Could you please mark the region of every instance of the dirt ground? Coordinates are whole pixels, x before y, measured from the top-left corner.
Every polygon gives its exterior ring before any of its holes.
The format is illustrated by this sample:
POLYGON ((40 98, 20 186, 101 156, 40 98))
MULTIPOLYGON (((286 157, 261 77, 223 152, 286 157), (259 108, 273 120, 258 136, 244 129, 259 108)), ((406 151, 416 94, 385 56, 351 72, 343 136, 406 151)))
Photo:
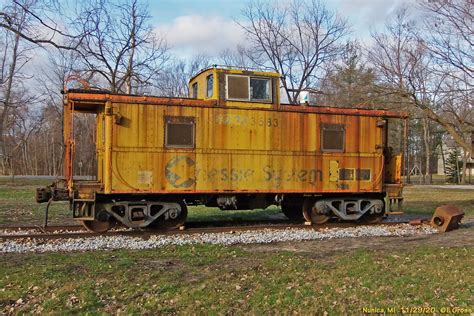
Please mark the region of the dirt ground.
POLYGON ((341 238, 329 240, 300 242, 300 243, 289 242, 269 244, 246 245, 241 247, 250 252, 274 252, 283 251, 303 253, 315 258, 329 258, 342 252, 350 252, 369 249, 374 250, 385 250, 389 251, 398 250, 406 250, 421 246, 453 248, 458 247, 474 247, 474 216, 470 216, 464 218, 459 229, 444 233, 428 235, 405 237, 384 237, 362 238, 341 238))

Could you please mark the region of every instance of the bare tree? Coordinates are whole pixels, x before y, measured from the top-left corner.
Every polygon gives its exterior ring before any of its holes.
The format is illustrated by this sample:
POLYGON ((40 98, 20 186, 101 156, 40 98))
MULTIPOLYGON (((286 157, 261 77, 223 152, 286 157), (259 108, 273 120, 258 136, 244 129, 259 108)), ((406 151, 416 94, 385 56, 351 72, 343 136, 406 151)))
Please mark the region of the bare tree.
POLYGON ((179 59, 172 60, 159 75, 154 85, 156 86, 158 94, 170 97, 189 97, 189 91, 188 80, 200 70, 206 67, 210 66, 209 57, 205 55, 197 55, 187 60, 179 59))
POLYGON ((474 2, 467 0, 436 0, 434 1, 420 1, 421 6, 427 11, 428 15, 425 24, 425 29, 428 35, 428 48, 436 59, 442 64, 448 66, 454 71, 449 72, 449 75, 464 80, 472 90, 474 83, 474 56, 473 52, 474 42, 474 2))
POLYGON ((427 34, 427 46, 437 63, 433 70, 446 78, 443 88, 444 113, 453 124, 459 135, 452 135, 456 142, 464 148, 462 182, 465 182, 467 159, 473 147, 469 144, 469 139, 474 131, 474 109, 472 103, 474 91, 474 3, 469 0, 445 0, 443 1, 420 1, 421 6, 427 13, 424 26, 427 34))
POLYGON ((295 0, 288 6, 279 6, 273 3, 262 1, 251 2, 243 12, 246 22, 239 24, 246 32, 251 50, 256 58, 264 58, 269 65, 281 73, 282 77, 282 84, 290 103, 296 103, 301 91, 314 85, 318 72, 329 61, 337 56, 341 51, 340 41, 348 32, 348 27, 346 21, 326 8, 320 0, 302 1, 295 0))
MULTIPOLYGON (((443 85, 442 98, 440 98, 440 102, 442 102, 443 116, 452 123, 455 128, 467 143, 472 139, 474 131, 474 110, 472 102, 474 98, 474 91, 468 87, 467 80, 462 80, 449 75, 449 73, 444 74, 447 78, 443 85)), ((463 158, 461 183, 465 183, 466 179, 467 166, 467 162, 470 152, 464 149, 462 157, 463 158)))
POLYGON ((446 81, 446 75, 435 71, 437 64, 431 55, 422 35, 409 18, 406 7, 398 11, 395 17, 387 23, 385 32, 372 34, 374 45, 369 52, 370 59, 378 71, 381 82, 381 89, 383 93, 391 94, 395 97, 391 100, 406 105, 408 109, 415 109, 421 112, 423 116, 439 124, 452 136, 455 141, 467 151, 471 152, 471 147, 465 139, 462 131, 458 128, 458 124, 447 117, 443 108, 445 101, 445 92, 443 88, 446 81))
POLYGON ((237 66, 243 69, 247 69, 256 68, 265 63, 265 61, 258 58, 254 53, 251 48, 246 47, 242 45, 238 45, 233 49, 227 48, 219 53, 219 59, 221 63, 227 66, 237 66))
MULTIPOLYGON (((43 98, 41 111, 42 123, 40 127, 33 137, 35 137, 35 143, 31 145, 35 150, 37 156, 42 164, 36 167, 46 174, 51 175, 59 175, 62 169, 62 161, 64 153, 63 126, 63 96, 60 91, 68 84, 68 80, 72 74, 77 74, 81 70, 77 68, 80 56, 75 51, 69 50, 54 50, 49 55, 48 62, 42 70, 40 77, 41 87, 43 98)), ((96 124, 90 124, 90 126, 85 126, 84 133, 88 133, 90 129, 94 128, 96 124)), ((90 150, 95 150, 91 147, 90 150)), ((92 161, 87 163, 94 163, 92 161)))
POLYGON ((147 7, 139 4, 138 0, 127 0, 117 3, 110 0, 89 0, 83 4, 81 12, 74 24, 75 32, 85 35, 77 49, 85 66, 85 70, 99 77, 106 82, 112 93, 137 93, 151 84, 168 58, 168 47, 164 39, 157 36, 148 23, 150 18, 147 7))
POLYGON ((85 33, 72 34, 65 28, 67 19, 64 11, 60 10, 61 6, 59 0, 36 0, 33 2, 37 5, 32 6, 33 1, 13 0, 10 4, 6 5, 0 9, 0 27, 15 34, 23 40, 32 43, 45 47, 51 46, 59 49, 70 50, 76 50, 81 43, 85 33), (9 9, 13 6, 16 7, 16 11, 21 11, 25 19, 25 23, 21 29, 17 28, 16 21, 18 13, 9 9), (60 20, 63 23, 59 23, 54 20, 60 20))
POLYGON ((14 151, 11 146, 16 146, 15 141, 9 135, 8 130, 14 126, 17 116, 16 112, 21 110, 22 105, 31 101, 24 89, 21 80, 26 79, 22 73, 23 67, 32 59, 28 55, 29 48, 23 45, 19 32, 24 29, 28 22, 28 16, 22 8, 32 6, 34 1, 24 1, 21 7, 15 4, 4 8, 4 12, 8 12, 10 19, 10 27, 19 31, 17 32, 11 32, 7 30, 2 30, 1 57, 0 61, 1 91, 0 116, 0 160, 2 164, 3 174, 9 168, 13 173, 12 164, 12 156, 14 151))

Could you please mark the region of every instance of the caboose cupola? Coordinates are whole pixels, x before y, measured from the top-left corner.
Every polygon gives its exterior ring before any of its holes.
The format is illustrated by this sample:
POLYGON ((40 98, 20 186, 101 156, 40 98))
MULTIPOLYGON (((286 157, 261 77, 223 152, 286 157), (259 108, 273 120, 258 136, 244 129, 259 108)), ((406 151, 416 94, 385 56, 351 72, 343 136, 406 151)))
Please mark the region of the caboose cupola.
POLYGON ((280 82, 280 74, 273 72, 268 72, 253 70, 238 69, 215 66, 201 71, 189 81, 190 98, 209 100, 217 100, 220 106, 252 107, 269 108, 277 108, 280 100, 279 88, 280 82))

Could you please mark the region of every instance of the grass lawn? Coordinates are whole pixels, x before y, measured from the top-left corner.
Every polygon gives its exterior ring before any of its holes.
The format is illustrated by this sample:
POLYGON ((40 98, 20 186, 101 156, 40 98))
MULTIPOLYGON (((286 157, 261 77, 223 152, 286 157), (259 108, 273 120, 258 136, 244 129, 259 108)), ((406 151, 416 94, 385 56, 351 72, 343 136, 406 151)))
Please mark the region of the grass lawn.
POLYGON ((436 188, 424 186, 408 186, 404 188, 404 207, 406 213, 421 214, 426 214, 431 215, 438 206, 445 204, 453 204, 463 209, 466 215, 470 216, 474 215, 474 190, 458 189, 445 189, 437 187, 436 188))
MULTIPOLYGON (((3 177, 0 181, 0 225, 14 225, 20 223, 26 225, 35 225, 43 223, 44 215, 44 211, 46 204, 37 204, 35 201, 35 189, 39 187, 51 184, 52 181, 38 180, 16 179, 13 183, 3 177)), ((68 208, 68 203, 53 203, 50 209, 50 217, 53 223, 74 224, 74 222, 71 218, 71 214, 68 208)))
MULTIPOLYGON (((30 254, 0 254, 0 313, 115 313, 119 310, 124 313, 245 314, 272 314, 276 311, 286 314, 297 310, 306 315, 327 311, 331 314, 360 314, 364 308, 394 308, 398 314, 405 308, 425 306, 437 308, 469 308, 474 312, 474 252, 472 227, 443 235, 424 237, 417 241, 382 237, 376 241, 385 247, 381 248, 372 240, 346 240, 343 248, 338 240, 305 242, 298 244, 306 250, 297 249, 294 243, 276 244, 262 251, 258 245, 232 246, 172 246, 154 250, 134 251, 130 250, 65 253, 30 254), (353 247, 356 243, 364 246, 353 247)), ((13 224, 23 220, 23 224, 40 224, 44 214, 34 202, 34 188, 42 183, 18 182, 14 185, 0 182, 0 224, 13 224)), ((460 205, 471 218, 474 214, 474 190, 444 189, 416 186, 405 187, 405 205, 408 213, 431 214, 438 205, 452 203, 460 205)), ((190 207, 190 220, 222 220, 259 219, 282 216, 276 207, 263 211, 247 211, 223 212, 212 208, 190 207)), ((52 218, 54 223, 72 223, 66 204, 58 204, 52 208, 52 218)))
POLYGON ((3 255, 0 282, 0 306, 4 312, 10 312, 9 306, 20 299, 23 303, 11 310, 15 312, 35 312, 78 313, 99 312, 114 313, 118 310, 127 313, 183 313, 188 314, 205 313, 270 314, 276 311, 287 313, 294 311, 309 313, 328 311, 334 313, 360 313, 363 308, 396 308, 421 306, 474 308, 474 275, 470 272, 474 263, 474 248, 441 249, 428 247, 394 252, 371 250, 359 250, 332 255, 323 259, 315 258, 309 253, 297 253, 285 251, 253 253, 236 246, 228 247, 207 245, 170 247, 158 250, 97 252, 65 254, 3 255))

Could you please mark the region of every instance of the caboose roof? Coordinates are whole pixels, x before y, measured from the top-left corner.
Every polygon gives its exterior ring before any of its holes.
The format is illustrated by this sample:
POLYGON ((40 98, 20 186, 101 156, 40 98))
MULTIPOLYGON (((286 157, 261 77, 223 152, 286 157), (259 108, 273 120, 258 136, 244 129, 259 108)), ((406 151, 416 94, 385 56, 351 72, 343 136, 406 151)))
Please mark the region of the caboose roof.
POLYGON ((245 67, 231 66, 217 65, 213 65, 213 66, 202 69, 192 77, 189 81, 190 82, 203 73, 209 70, 213 69, 219 72, 234 74, 251 75, 255 76, 274 77, 281 77, 281 75, 273 69, 267 68, 259 68, 245 67))
MULTIPOLYGON (((113 103, 147 104, 154 105, 181 106, 200 107, 218 107, 218 102, 215 100, 200 100, 188 98, 181 98, 137 95, 113 94, 108 92, 81 90, 68 90, 65 94, 65 102, 74 102, 74 109, 80 111, 92 111, 97 108, 105 105, 105 102, 109 101, 113 103)), ((326 114, 343 115, 370 116, 393 118, 408 118, 408 112, 395 111, 380 109, 348 108, 308 106, 299 105, 281 104, 278 109, 260 108, 253 107, 245 108, 249 110, 270 111, 277 111, 326 114)), ((225 109, 234 108, 226 105, 225 109)), ((238 109, 246 109, 241 107, 238 109)))

